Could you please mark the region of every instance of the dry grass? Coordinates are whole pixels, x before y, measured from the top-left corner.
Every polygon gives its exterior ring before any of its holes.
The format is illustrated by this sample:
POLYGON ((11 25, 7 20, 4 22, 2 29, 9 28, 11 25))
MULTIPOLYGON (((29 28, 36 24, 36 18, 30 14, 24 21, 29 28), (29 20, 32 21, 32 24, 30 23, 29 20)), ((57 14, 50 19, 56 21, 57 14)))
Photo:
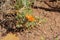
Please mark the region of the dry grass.
POLYGON ((16 35, 16 34, 9 33, 2 39, 0 40, 19 40, 19 39, 16 35))

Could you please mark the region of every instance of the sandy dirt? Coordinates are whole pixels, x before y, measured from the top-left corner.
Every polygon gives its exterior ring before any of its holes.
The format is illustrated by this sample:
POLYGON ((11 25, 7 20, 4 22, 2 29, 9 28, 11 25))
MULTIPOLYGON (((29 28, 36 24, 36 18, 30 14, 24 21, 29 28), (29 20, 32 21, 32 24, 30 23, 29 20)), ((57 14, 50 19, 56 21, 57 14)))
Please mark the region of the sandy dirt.
MULTIPOLYGON (((47 21, 44 23, 42 23, 38 25, 34 28, 33 28, 30 30, 26 30, 22 32, 17 33, 17 34, 20 39, 21 40, 60 40, 60 12, 56 11, 57 12, 53 11, 47 11, 43 9, 39 9, 38 7, 38 9, 32 8, 33 10, 33 14, 42 18, 46 18, 47 21)), ((2 29, 0 25, 0 39, 4 37, 4 36, 1 35, 5 33, 5 29, 3 27, 2 29)), ((46 4, 43 3, 41 4, 39 5, 42 6, 42 4, 44 4, 43 8, 44 7, 49 8, 46 4)), ((3 15, 0 11, 0 19, 3 20, 3 17, 1 15, 3 15)), ((38 6, 38 5, 37 4, 37 6, 38 6)), ((6 35, 5 34, 5 36, 6 36, 6 35)))

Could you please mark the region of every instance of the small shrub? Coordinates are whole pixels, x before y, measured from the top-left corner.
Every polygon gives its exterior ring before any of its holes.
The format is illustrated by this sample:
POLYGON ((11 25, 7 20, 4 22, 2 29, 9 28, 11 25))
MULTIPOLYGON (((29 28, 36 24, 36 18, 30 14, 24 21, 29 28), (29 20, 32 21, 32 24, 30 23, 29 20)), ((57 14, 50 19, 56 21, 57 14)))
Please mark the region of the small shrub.
POLYGON ((17 0, 15 7, 18 11, 17 14, 16 18, 17 20, 16 27, 18 28, 23 27, 30 28, 31 26, 35 26, 36 22, 36 20, 35 16, 32 15, 33 12, 31 8, 30 9, 31 3, 34 1, 24 0, 17 0))
POLYGON ((26 11, 26 10, 21 13, 17 13, 16 20, 17 18, 17 23, 16 27, 26 27, 27 28, 28 27, 35 26, 36 22, 36 20, 35 16, 33 16, 29 11, 30 11, 29 9, 28 14, 26 11))
POLYGON ((31 6, 31 3, 35 1, 23 0, 17 0, 15 8, 19 9, 17 10, 19 11, 15 14, 17 14, 16 19, 17 20, 16 27, 18 28, 22 27, 29 28, 36 26, 39 21, 41 20, 41 22, 46 21, 43 19, 42 21, 41 18, 34 16, 33 17, 33 12, 30 6, 31 6))

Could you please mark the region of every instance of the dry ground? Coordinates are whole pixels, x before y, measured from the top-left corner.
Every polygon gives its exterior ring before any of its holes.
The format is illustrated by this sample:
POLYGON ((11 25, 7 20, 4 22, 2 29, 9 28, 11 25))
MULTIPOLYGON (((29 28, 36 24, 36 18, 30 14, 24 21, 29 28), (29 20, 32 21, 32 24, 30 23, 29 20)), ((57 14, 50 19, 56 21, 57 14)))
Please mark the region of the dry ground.
MULTIPOLYGON (((46 21, 46 23, 43 24, 44 23, 37 25, 36 27, 28 31, 28 30, 25 30, 24 32, 17 33, 18 36, 20 38, 20 40, 57 40, 57 39, 60 40, 60 12, 55 12, 55 11, 46 11, 46 10, 43 10, 38 8, 38 9, 34 9, 34 8, 32 8, 34 12, 34 15, 41 17, 41 18, 46 18, 47 21, 46 21)), ((1 33, 1 29, 3 31, 5 30, 0 28, 0 40, 2 38, 2 35, 1 35, 2 33, 1 33)), ((45 5, 45 7, 49 7, 45 5)), ((0 17, 0 18, 2 18, 0 17)), ((43 4, 43 3, 42 3, 43 4)), ((0 12, 1 13, 1 12, 0 12)), ((1 16, 1 15, 0 15, 1 16)))

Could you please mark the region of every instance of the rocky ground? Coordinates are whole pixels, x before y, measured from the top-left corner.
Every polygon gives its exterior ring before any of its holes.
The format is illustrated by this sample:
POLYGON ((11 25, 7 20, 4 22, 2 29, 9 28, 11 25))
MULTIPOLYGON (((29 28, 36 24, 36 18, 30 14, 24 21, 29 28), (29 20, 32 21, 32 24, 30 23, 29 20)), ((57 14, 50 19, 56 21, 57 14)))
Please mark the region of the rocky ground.
MULTIPOLYGON (((20 38, 20 40, 60 40, 60 12, 59 11, 49 11, 49 10, 40 9, 40 8, 32 8, 33 9, 34 15, 41 17, 41 18, 46 18, 47 21, 45 23, 42 23, 38 25, 34 28, 30 30, 25 30, 25 31, 17 33, 18 37, 20 38)), ((1 4, 0 4, 1 5, 0 8, 1 10, 0 10, 0 20, 2 20, 7 17, 3 17, 3 14, 9 13, 7 12, 8 11, 12 9, 12 7, 10 6, 10 4, 7 4, 7 3, 10 3, 10 1, 7 2, 5 4, 0 2, 1 4), (2 4, 2 5, 1 4, 2 4), (7 6, 8 6, 8 7, 7 6), (6 7, 7 7, 7 8, 6 7)), ((50 8, 51 9, 49 6, 44 3, 41 3, 40 5, 38 1, 36 4, 33 4, 40 7, 50 8), (37 5, 36 4, 37 4, 37 5)), ((5 33, 5 29, 4 28, 1 28, 1 26, 0 26, 0 39, 3 37, 5 37, 1 35, 5 33)), ((11 17, 11 18, 14 18, 14 17, 11 17)), ((60 4, 59 5, 60 6, 60 4)), ((2 1, 2 0, 1 0, 2 1)), ((4 0, 3 1, 4 1, 4 0)), ((59 3, 60 3, 60 2, 59 3)), ((6 35, 5 36, 6 36, 6 35)))

